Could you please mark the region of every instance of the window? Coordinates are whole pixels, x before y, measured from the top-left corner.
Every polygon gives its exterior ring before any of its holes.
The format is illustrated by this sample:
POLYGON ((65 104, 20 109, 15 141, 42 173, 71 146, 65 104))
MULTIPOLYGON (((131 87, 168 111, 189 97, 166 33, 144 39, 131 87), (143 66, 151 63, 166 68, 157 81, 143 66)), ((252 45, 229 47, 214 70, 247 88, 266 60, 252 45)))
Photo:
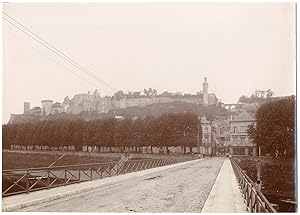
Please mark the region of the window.
POLYGON ((246 136, 241 136, 240 139, 241 139, 241 143, 245 143, 246 141, 246 136))
POLYGON ((237 127, 233 127, 233 132, 236 133, 238 132, 238 128, 237 127))
POLYGON ((208 137, 205 137, 205 143, 208 143, 208 137))
POLYGON ((208 133, 208 126, 205 126, 205 133, 208 133))
POLYGON ((233 143, 237 143, 238 141, 238 137, 237 136, 233 136, 232 139, 233 139, 233 143))
POLYGON ((247 127, 245 126, 241 126, 241 132, 246 132, 247 131, 247 127))

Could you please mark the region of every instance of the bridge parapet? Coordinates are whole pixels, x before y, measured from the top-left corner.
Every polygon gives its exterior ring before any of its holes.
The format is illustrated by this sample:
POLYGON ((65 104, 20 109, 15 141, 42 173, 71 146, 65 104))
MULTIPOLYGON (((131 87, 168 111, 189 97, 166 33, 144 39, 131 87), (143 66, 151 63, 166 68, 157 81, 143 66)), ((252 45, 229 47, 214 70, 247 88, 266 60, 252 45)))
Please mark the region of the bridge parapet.
POLYGON ((48 189, 60 186, 65 186, 71 184, 94 180, 137 171, 173 164, 194 159, 190 157, 182 158, 149 159, 133 160, 128 160, 129 156, 125 156, 118 162, 97 163, 76 165, 56 166, 40 168, 19 169, 7 170, 2 170, 2 197, 23 193, 28 193, 34 191, 45 189, 48 189))
POLYGON ((259 189, 257 186, 245 173, 237 164, 231 157, 230 160, 233 167, 235 174, 237 178, 244 198, 249 212, 270 212, 274 213, 277 212, 276 210, 263 194, 259 189))

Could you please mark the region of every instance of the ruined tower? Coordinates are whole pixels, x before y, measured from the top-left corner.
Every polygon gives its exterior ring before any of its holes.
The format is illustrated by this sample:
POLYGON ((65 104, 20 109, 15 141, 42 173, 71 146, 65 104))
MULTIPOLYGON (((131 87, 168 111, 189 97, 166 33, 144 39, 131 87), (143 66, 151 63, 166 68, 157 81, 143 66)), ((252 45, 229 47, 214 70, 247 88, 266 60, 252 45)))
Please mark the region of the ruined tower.
POLYGON ((28 114, 30 111, 30 102, 24 102, 24 114, 28 114))

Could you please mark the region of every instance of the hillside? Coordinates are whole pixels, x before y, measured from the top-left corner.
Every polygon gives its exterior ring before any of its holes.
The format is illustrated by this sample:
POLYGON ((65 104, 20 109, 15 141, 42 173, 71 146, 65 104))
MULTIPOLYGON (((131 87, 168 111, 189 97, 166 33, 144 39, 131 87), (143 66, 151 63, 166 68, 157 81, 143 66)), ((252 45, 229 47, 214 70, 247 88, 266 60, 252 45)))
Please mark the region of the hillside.
POLYGON ((215 116, 226 115, 226 110, 223 108, 214 105, 205 107, 206 106, 196 104, 180 102, 172 102, 170 103, 158 103, 149 105, 145 107, 131 107, 123 109, 114 110, 110 111, 109 115, 110 114, 120 115, 125 117, 132 117, 136 116, 139 117, 149 115, 156 116, 160 115, 164 113, 193 113, 200 116, 205 116, 209 119, 213 119, 215 116))
POLYGON ((210 106, 206 106, 196 104, 180 102, 172 102, 168 103, 159 103, 153 104, 143 107, 130 107, 122 109, 116 109, 112 110, 107 113, 87 112, 83 112, 79 114, 71 114, 63 113, 51 114, 47 116, 27 115, 16 115, 9 123, 13 124, 26 123, 36 122, 45 120, 72 119, 83 119, 88 121, 92 120, 99 119, 111 118, 115 116, 122 116, 126 118, 141 117, 149 115, 156 116, 160 115, 164 113, 192 113, 196 114, 200 116, 206 116, 210 120, 214 119, 216 115, 217 116, 221 116, 228 115, 225 109, 214 105, 210 106))

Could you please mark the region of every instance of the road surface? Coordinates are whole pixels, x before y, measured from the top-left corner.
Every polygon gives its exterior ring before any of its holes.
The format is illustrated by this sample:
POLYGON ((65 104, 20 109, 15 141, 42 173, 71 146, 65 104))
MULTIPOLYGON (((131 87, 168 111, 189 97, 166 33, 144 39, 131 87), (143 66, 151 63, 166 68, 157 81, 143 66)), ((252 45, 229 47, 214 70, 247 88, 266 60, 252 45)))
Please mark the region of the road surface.
POLYGON ((123 181, 76 195, 71 196, 40 205, 23 209, 18 211, 53 212, 138 212, 142 213, 149 212, 201 212, 205 202, 209 194, 225 158, 208 158, 200 160, 196 162, 149 174, 129 180, 123 181))

